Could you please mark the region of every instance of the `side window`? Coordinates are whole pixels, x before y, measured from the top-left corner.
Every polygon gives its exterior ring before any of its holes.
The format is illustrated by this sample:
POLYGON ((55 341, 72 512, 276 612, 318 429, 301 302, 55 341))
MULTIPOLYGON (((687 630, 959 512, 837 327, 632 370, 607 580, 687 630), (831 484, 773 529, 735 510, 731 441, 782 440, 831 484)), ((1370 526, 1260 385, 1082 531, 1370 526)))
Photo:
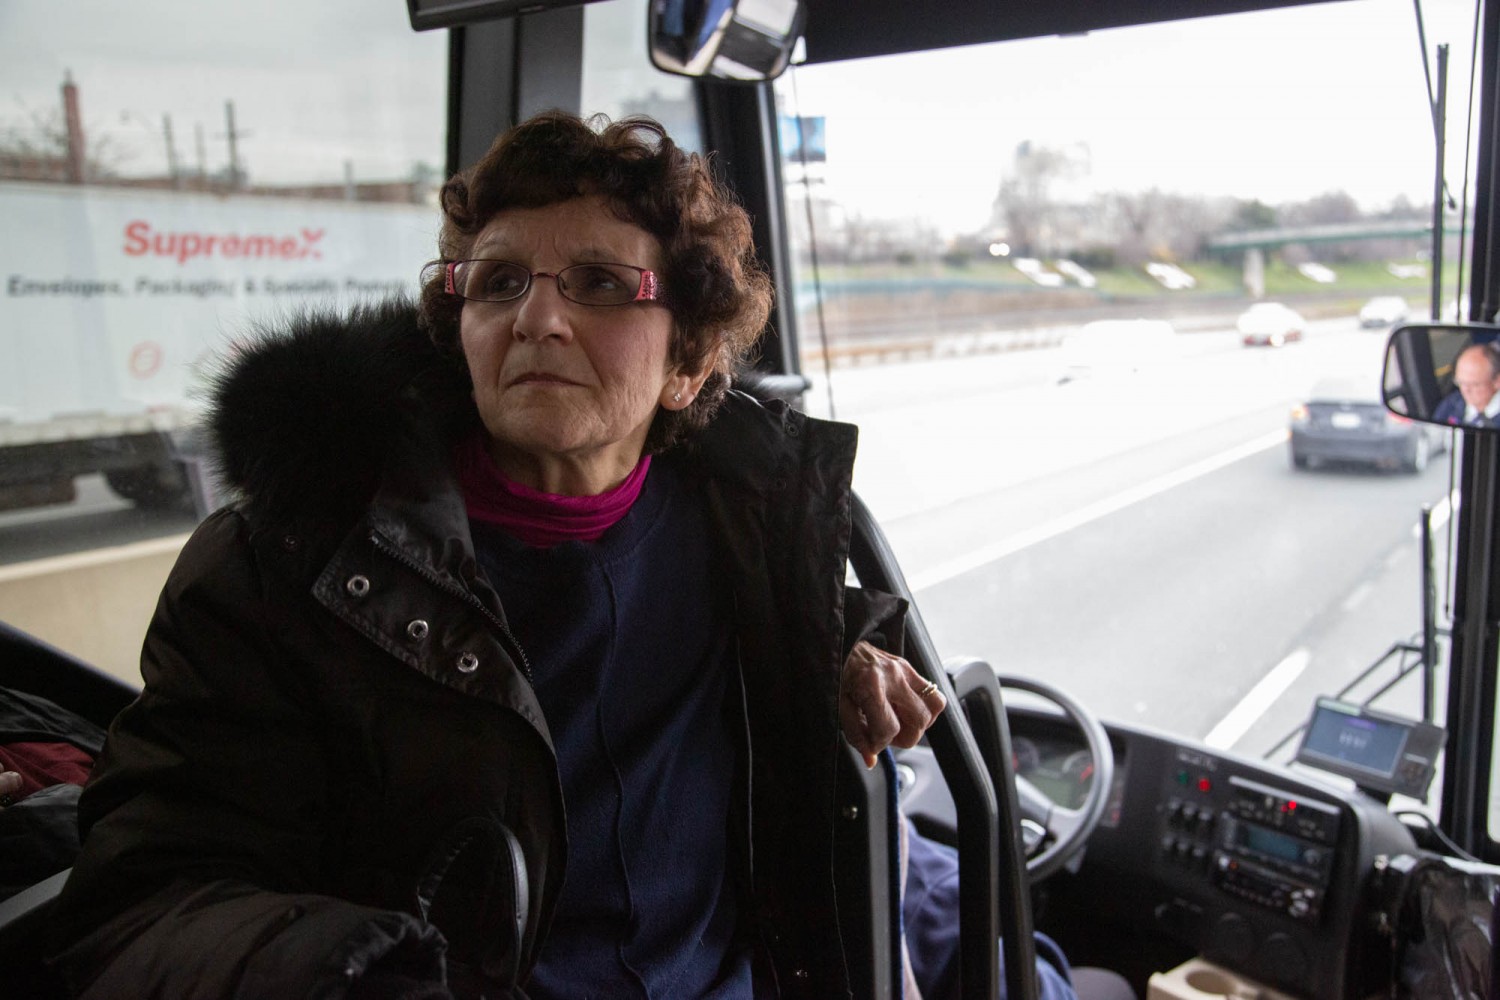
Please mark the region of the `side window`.
POLYGON ((214 502, 199 428, 204 374, 235 339, 294 311, 416 291, 420 267, 434 255, 444 145, 446 54, 444 33, 412 33, 401 5, 342 0, 310 5, 285 0, 249 5, 143 3, 124 6, 22 0, 0 9, 0 280, 0 338, 0 618, 131 680, 138 678, 135 656, 158 589, 187 533, 214 502))
POLYGON ((639 114, 649 115, 662 123, 678 145, 688 149, 701 149, 701 132, 692 81, 656 70, 645 56, 648 49, 646 34, 647 0, 619 0, 611 3, 595 3, 584 7, 584 45, 581 110, 584 115, 602 113, 613 119, 639 114))

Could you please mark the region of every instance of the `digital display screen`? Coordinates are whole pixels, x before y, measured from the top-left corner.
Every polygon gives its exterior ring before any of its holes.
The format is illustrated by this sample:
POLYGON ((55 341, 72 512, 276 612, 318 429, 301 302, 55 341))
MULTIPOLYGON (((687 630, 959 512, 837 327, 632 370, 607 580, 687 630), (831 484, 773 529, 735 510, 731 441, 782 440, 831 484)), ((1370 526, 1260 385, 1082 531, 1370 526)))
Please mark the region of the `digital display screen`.
POLYGON ((1302 846, 1299 840, 1283 833, 1251 823, 1243 823, 1240 827, 1240 838, 1243 846, 1262 854, 1295 863, 1300 863, 1302 856, 1302 846))
POLYGON ((1392 775, 1409 733, 1407 727, 1400 724, 1347 713, 1326 705, 1320 705, 1310 723, 1300 752, 1338 761, 1381 775, 1392 775))
POLYGON ((1059 777, 1042 773, 1031 773, 1026 776, 1048 799, 1067 808, 1073 809, 1078 807, 1086 797, 1087 787, 1079 785, 1075 782, 1059 777))

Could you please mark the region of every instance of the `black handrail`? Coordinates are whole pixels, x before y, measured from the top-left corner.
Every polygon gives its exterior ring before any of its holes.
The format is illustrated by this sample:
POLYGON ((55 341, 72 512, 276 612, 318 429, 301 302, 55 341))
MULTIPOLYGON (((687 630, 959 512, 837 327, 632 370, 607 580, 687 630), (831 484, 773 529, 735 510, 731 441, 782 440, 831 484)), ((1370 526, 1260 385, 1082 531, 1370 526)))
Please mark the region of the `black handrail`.
POLYGON ((853 528, 850 560, 861 585, 901 596, 911 604, 907 619, 905 651, 908 660, 926 678, 939 686, 950 706, 928 731, 927 738, 956 806, 960 880, 960 995, 968 1000, 991 1000, 1000 995, 998 959, 1002 946, 1005 958, 1005 994, 1009 1000, 1036 1000, 1039 991, 1024 851, 1019 836, 1020 814, 1010 753, 1003 754, 1004 777, 998 789, 990 780, 985 764, 957 702, 957 698, 884 533, 858 496, 853 498, 853 528))

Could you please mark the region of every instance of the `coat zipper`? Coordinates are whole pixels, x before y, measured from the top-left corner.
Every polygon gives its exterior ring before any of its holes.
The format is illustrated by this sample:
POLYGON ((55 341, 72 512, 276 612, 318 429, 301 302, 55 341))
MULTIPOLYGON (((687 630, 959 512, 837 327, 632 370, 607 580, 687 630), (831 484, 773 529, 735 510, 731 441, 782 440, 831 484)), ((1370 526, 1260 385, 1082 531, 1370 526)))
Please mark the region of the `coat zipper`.
POLYGON ((528 681, 534 685, 535 681, 530 663, 523 649, 507 624, 496 616, 471 592, 441 576, 422 563, 409 556, 377 532, 371 531, 370 538, 376 549, 414 572, 439 589, 457 598, 480 613, 512 646, 528 681))

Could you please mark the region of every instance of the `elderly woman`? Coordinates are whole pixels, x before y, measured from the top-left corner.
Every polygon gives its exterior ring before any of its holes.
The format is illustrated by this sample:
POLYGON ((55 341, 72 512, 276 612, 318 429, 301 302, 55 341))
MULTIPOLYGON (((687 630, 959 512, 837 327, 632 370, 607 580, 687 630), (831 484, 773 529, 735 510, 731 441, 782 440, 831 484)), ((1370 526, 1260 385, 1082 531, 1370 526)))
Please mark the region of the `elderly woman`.
POLYGON ((238 503, 207 518, 185 548, 164 590, 143 651, 144 693, 117 721, 80 811, 86 844, 62 898, 63 969, 72 989, 92 997, 474 996, 833 997, 847 993, 830 870, 839 732, 871 761, 887 744, 912 745, 943 707, 942 695, 882 646, 900 642, 899 601, 844 587, 855 431, 733 392, 729 378, 766 323, 770 287, 753 259, 748 220, 696 156, 683 153, 649 120, 627 120, 597 130, 570 116, 549 113, 518 126, 443 191, 442 260, 431 269, 418 311, 400 304, 302 321, 242 349, 218 380, 212 426, 238 503))

